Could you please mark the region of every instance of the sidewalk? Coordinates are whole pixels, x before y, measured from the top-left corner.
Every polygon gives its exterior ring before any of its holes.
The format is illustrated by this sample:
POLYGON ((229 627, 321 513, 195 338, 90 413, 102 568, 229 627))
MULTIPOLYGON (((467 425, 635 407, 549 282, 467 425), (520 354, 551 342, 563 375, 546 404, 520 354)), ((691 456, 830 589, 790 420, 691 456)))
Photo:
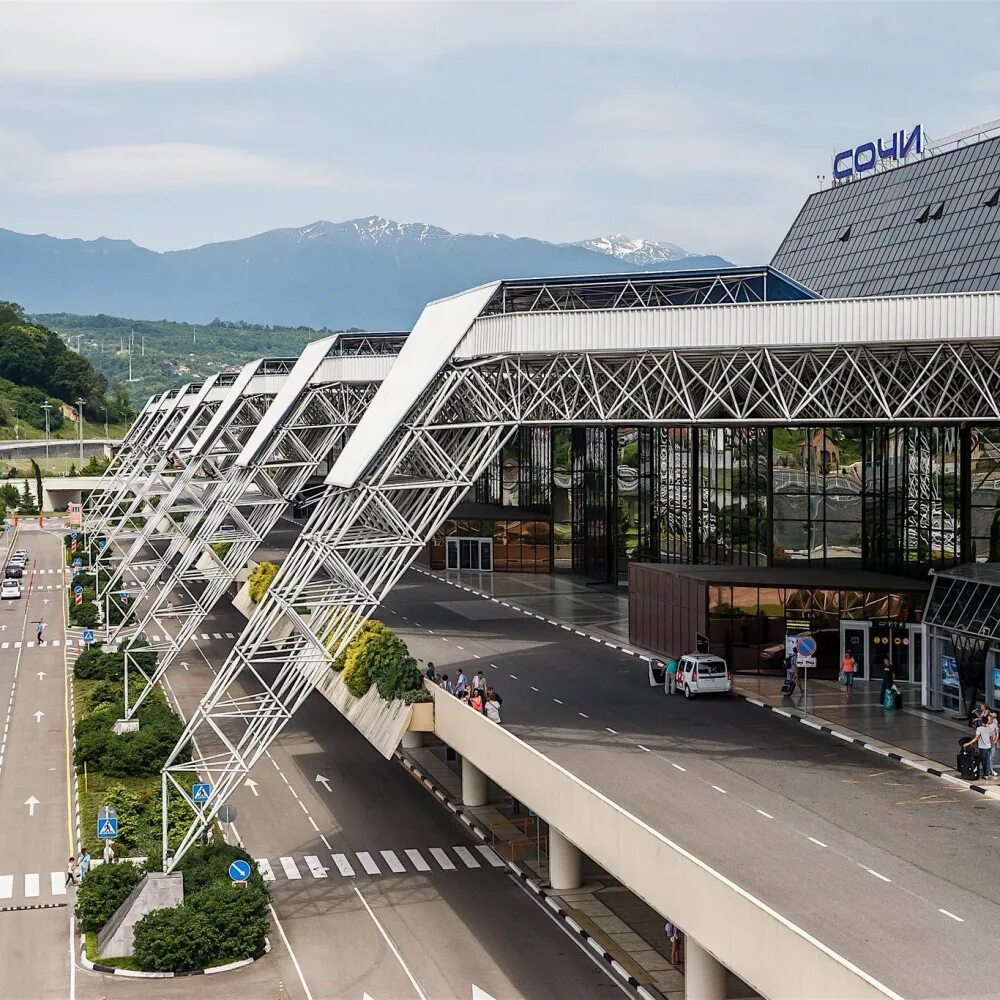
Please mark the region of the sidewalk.
MULTIPOLYGON (((436 741, 422 748, 397 752, 398 758, 441 802, 477 827, 484 839, 505 860, 516 865, 523 882, 554 911, 646 999, 685 1000, 684 972, 670 963, 670 949, 664 933, 664 919, 636 895, 588 859, 585 863, 583 884, 576 890, 553 891, 548 887, 547 826, 490 781, 490 804, 471 808, 461 803, 461 760, 447 760, 444 745, 436 741)), ((727 998, 755 998, 759 995, 730 972, 727 983, 727 998)))
MULTIPOLYGON (((971 736, 970 729, 960 721, 919 707, 920 686, 903 683, 904 707, 898 711, 885 711, 879 702, 880 682, 856 682, 855 694, 849 701, 837 681, 809 679, 807 697, 799 687, 790 699, 780 696, 781 676, 735 674, 734 692, 752 703, 818 729, 826 731, 878 753, 939 776, 945 776, 992 798, 1000 799, 1000 781, 968 784, 957 777, 956 760, 959 736, 971 736)), ((646 658, 654 654, 628 643, 628 594, 609 585, 592 586, 577 578, 564 575, 430 571, 418 566, 417 571, 464 589, 573 627, 635 655, 646 658)))

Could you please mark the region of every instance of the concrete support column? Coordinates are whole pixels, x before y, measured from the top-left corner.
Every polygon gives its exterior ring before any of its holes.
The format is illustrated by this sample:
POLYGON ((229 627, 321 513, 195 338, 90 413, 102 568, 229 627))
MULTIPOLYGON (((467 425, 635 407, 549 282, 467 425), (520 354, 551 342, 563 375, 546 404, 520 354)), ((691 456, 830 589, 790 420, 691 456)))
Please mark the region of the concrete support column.
POLYGON ((582 881, 582 856, 580 850, 554 828, 549 826, 549 879, 551 887, 555 890, 567 890, 579 888, 582 881))
POLYGON ((422 748, 424 743, 424 734, 419 731, 407 731, 403 733, 402 742, 402 748, 405 750, 412 750, 422 748))
POLYGON ((468 806, 485 806, 488 802, 488 783, 486 775, 463 757, 462 762, 462 802, 468 806))
POLYGON ((685 1000, 726 1000, 726 968, 690 936, 684 938, 684 948, 685 1000))

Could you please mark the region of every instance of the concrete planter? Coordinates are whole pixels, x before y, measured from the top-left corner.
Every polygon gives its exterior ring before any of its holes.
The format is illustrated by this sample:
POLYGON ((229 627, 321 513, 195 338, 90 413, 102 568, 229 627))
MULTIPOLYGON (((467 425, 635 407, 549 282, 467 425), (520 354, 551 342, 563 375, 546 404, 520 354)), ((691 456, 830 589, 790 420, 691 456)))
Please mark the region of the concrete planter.
POLYGON ((412 712, 408 727, 408 731, 415 732, 434 732, 434 705, 432 701, 427 703, 417 703, 412 705, 412 712))

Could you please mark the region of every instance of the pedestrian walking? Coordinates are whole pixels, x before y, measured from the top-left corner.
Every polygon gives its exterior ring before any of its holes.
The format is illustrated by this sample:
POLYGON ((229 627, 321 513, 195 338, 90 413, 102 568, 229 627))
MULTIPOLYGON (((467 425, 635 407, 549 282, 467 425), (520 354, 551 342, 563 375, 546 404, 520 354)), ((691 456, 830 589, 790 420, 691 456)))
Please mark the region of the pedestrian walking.
POLYGON ((497 700, 495 692, 493 694, 489 694, 485 703, 484 712, 488 720, 496 724, 501 724, 500 706, 497 700))
POLYGON ((668 920, 665 926, 665 933, 671 949, 670 961, 672 965, 677 966, 680 964, 680 933, 679 929, 672 921, 668 920))
POLYGON ((89 872, 91 865, 91 856, 88 850, 85 848, 80 857, 79 861, 80 879, 83 880, 89 872))
POLYGON ((441 675, 440 687, 446 692, 453 695, 455 694, 455 688, 453 682, 449 679, 449 675, 445 673, 441 675))
POLYGON ((67 863, 66 874, 66 886, 72 885, 76 886, 78 883, 76 875, 76 862, 75 857, 70 856, 67 863))
POLYGON ((474 675, 472 685, 474 689, 484 694, 487 686, 485 675, 481 669, 474 675))
POLYGON ((887 694, 893 686, 894 680, 894 674, 892 665, 889 657, 883 657, 882 666, 882 683, 881 687, 880 700, 883 706, 885 705, 885 699, 887 694))
POLYGON ((105 864, 109 864, 114 863, 115 859, 114 844, 113 840, 107 840, 104 847, 102 856, 105 864))
POLYGON ((842 671, 842 675, 846 696, 849 698, 853 696, 855 673, 856 675, 857 665, 852 653, 848 651, 843 658, 842 671))
POLYGON ((39 645, 42 643, 43 635, 46 625, 44 621, 38 621, 36 627, 36 641, 39 645))
POLYGON ((465 693, 468 683, 466 676, 463 669, 459 667, 459 672, 456 679, 455 686, 455 694, 459 696, 465 693))
POLYGON ((981 763, 981 773, 984 778, 992 778, 996 776, 993 767, 994 748, 997 737, 997 724, 995 719, 990 720, 988 712, 986 717, 982 718, 971 739, 963 745, 968 748, 975 744, 978 750, 981 763))
POLYGON ((435 668, 433 661, 428 661, 426 670, 425 675, 427 679, 433 682, 437 680, 435 668))
POLYGON ((677 690, 677 676, 678 662, 676 658, 671 658, 667 663, 666 667, 667 683, 667 694, 674 695, 677 690))

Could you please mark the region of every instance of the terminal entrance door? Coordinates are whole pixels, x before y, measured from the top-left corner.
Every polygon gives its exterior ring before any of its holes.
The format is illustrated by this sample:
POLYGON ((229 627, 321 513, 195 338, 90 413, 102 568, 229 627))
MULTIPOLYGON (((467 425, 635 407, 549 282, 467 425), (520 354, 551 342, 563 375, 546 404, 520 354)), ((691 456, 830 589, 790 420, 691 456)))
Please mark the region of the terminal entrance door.
POLYGON ((450 537, 446 537, 446 570, 468 570, 492 572, 493 568, 492 550, 493 538, 469 537, 450 537))
POLYGON ((863 621, 841 620, 840 626, 841 650, 841 663, 849 650, 852 654, 856 663, 856 678, 865 680, 869 679, 869 673, 870 645, 869 640, 871 625, 870 621, 863 621))

